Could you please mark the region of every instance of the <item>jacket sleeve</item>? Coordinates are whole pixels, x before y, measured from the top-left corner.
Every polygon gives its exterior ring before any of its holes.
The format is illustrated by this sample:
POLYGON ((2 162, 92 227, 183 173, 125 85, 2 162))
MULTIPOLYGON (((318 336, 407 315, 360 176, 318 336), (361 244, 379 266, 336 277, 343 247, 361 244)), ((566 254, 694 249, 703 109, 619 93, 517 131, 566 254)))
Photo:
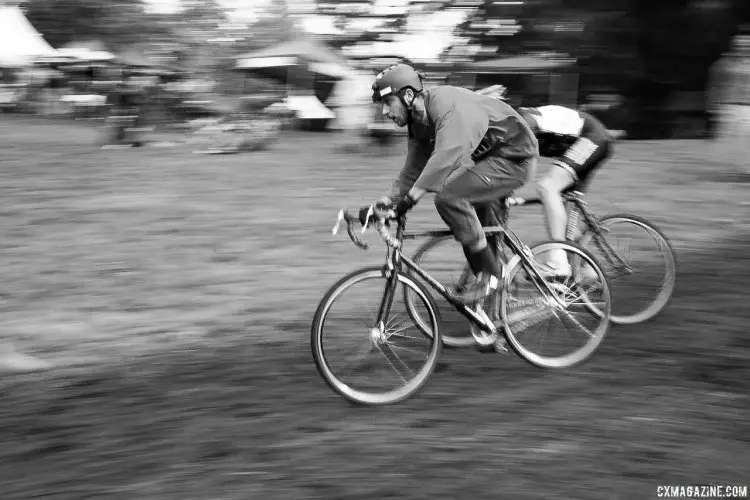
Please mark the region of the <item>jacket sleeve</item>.
POLYGON ((489 127, 489 118, 482 108, 469 101, 459 104, 446 101, 441 95, 436 95, 428 111, 435 118, 435 148, 424 169, 414 185, 429 192, 440 192, 447 178, 456 168, 471 163, 471 155, 482 140, 489 127))
POLYGON ((405 196, 419 177, 428 160, 428 156, 418 141, 414 138, 410 138, 408 142, 408 147, 406 160, 404 166, 393 183, 391 191, 389 196, 392 200, 396 201, 405 196))

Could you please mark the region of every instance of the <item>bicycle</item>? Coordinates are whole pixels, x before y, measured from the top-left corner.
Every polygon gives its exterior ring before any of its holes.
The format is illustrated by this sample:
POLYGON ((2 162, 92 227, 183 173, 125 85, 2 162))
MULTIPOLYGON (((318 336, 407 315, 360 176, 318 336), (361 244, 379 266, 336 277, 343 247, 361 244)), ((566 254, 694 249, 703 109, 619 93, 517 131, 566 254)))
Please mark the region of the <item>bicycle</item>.
MULTIPOLYGON (((378 233, 387 248, 384 266, 365 267, 352 272, 331 286, 317 307, 311 329, 311 348, 316 367, 324 380, 334 391, 352 402, 371 405, 395 403, 410 397, 424 386, 435 368, 443 344, 440 332, 440 313, 428 288, 434 289, 471 323, 473 342, 482 347, 491 347, 500 342, 509 344, 516 353, 532 365, 542 368, 558 369, 571 367, 588 359, 600 345, 608 329, 611 304, 607 279, 591 254, 576 243, 550 241, 527 247, 507 228, 486 228, 493 234, 501 237, 513 256, 504 268, 498 290, 479 303, 467 305, 459 301, 455 293, 431 276, 402 251, 403 240, 435 233, 433 231, 405 234, 406 216, 395 219, 386 212, 370 209, 378 233), (553 319, 559 320, 567 330, 569 324, 583 329, 584 344, 572 351, 557 355, 541 355, 524 344, 530 329, 543 322, 549 323, 553 319), (341 377, 350 373, 351 363, 361 361, 376 350, 385 360, 385 371, 393 380, 392 387, 380 390, 356 387, 341 377), (537 261, 539 255, 560 248, 581 266, 588 266, 595 272, 595 280, 585 283, 572 276, 564 279, 544 275, 537 261), (346 340, 352 340, 356 331, 344 325, 356 312, 369 309, 371 317, 357 327, 365 334, 356 344, 355 354, 341 367, 332 361, 328 346, 333 335, 342 330, 346 340), (344 319, 331 318, 334 306, 339 298, 354 296, 354 286, 373 280, 379 286, 376 292, 370 291, 362 294, 358 306, 344 308, 344 319), (412 306, 401 319, 393 309, 406 301, 394 301, 400 285, 404 293, 413 293, 412 306), (405 363, 414 359, 423 364, 413 370, 405 363), (415 337, 405 333, 412 325, 417 329, 415 337), (374 298, 379 292, 381 296, 376 313, 374 298), (390 223, 396 221, 395 238, 390 231, 390 223), (416 317, 412 311, 420 311, 416 317), (416 350, 424 346, 424 352, 416 350)), ((335 235, 344 221, 350 240, 365 251, 369 246, 355 234, 354 229, 360 220, 343 209, 333 229, 335 235)), ((365 362, 362 385, 373 383, 373 369, 365 362)))
MULTIPOLYGON (((584 194, 574 186, 562 194, 569 215, 566 236, 567 242, 576 242, 591 252, 607 275, 614 303, 609 319, 615 324, 633 324, 648 321, 660 313, 670 301, 675 285, 675 254, 669 241, 660 229, 643 217, 623 213, 611 214, 598 218, 592 212, 584 198, 584 194), (638 268, 620 251, 616 250, 613 242, 624 228, 628 227, 645 233, 656 246, 656 251, 652 250, 636 263, 655 268, 662 262, 664 277, 652 299, 636 309, 627 310, 636 297, 646 295, 646 288, 641 282, 622 291, 618 286, 626 278, 637 274, 638 268), (576 235, 581 219, 584 223, 582 235, 576 235)), ((454 241, 449 231, 438 231, 428 234, 431 238, 416 251, 413 257, 415 263, 423 265, 429 254, 436 254, 438 248, 454 241)), ((460 334, 442 336, 445 345, 452 347, 465 347, 473 344, 473 340, 465 331, 460 334)), ((511 196, 506 201, 506 207, 539 205, 543 202, 538 198, 525 199, 511 196)), ((455 286, 464 286, 473 276, 465 265, 455 286)), ((507 262, 507 250, 500 245, 495 250, 502 262, 507 262)), ((405 295, 408 309, 413 310, 410 297, 405 295)), ((507 211, 503 224, 507 224, 507 211)), ((438 268, 435 264, 427 268, 438 268)), ((643 277, 645 273, 637 275, 643 277)))

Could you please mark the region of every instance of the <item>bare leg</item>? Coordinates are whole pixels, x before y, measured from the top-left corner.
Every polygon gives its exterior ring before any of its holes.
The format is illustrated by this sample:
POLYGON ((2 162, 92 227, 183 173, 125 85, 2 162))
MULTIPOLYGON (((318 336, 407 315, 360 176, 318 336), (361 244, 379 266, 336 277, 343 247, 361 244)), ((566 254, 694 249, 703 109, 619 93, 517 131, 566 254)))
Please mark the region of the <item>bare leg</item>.
MULTIPOLYGON (((564 190, 573 184, 575 180, 569 171, 559 166, 554 166, 538 184, 538 193, 543 203, 543 211, 549 237, 554 240, 561 241, 565 241, 567 221, 567 214, 561 194, 564 190)), ((551 255, 551 258, 562 264, 565 259, 565 254, 561 251, 561 255, 551 255)))
POLYGON ((564 241, 567 222, 567 215, 561 193, 567 188, 573 184, 574 180, 570 172, 560 167, 554 166, 547 174, 544 178, 539 181, 538 189, 538 193, 543 203, 543 209, 549 237, 555 240, 564 241))

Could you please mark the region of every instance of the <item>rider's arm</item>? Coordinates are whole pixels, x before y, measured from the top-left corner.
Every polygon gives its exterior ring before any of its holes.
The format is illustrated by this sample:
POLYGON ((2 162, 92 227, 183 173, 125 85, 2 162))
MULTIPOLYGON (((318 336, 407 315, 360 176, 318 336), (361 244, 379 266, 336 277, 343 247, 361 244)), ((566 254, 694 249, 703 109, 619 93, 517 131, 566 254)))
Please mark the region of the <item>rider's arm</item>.
POLYGON ((414 184, 414 188, 430 192, 440 192, 446 179, 459 166, 472 164, 471 155, 479 144, 488 129, 489 117, 483 109, 470 101, 463 102, 460 106, 453 102, 449 102, 438 93, 430 104, 431 110, 427 110, 434 118, 436 133, 434 151, 421 174, 414 184))
POLYGON ((406 160, 404 166, 393 184, 390 194, 390 198, 395 201, 406 195, 419 177, 422 170, 427 162, 428 157, 424 150, 416 138, 410 138, 408 142, 408 148, 406 160))

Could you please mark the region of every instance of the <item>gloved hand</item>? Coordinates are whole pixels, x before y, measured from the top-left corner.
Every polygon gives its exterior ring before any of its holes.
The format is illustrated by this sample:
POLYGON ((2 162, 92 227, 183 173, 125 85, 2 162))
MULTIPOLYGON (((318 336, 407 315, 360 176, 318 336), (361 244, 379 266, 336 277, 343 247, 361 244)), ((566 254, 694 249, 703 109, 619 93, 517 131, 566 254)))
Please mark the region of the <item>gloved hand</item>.
POLYGON ((412 197, 407 194, 393 207, 393 211, 394 211, 397 218, 401 217, 405 214, 412 208, 416 205, 416 201, 412 197))
POLYGON ((392 208, 394 203, 392 199, 386 196, 382 197, 376 202, 375 207, 380 210, 386 210, 392 208))
MULTIPOLYGON (((361 224, 364 226, 366 222, 367 215, 372 206, 373 211, 378 212, 382 212, 384 213, 394 208, 393 202, 390 197, 384 196, 379 199, 375 204, 371 206, 367 206, 360 208, 358 217, 361 224)), ((371 215, 370 223, 374 222, 373 221, 373 216, 371 215)))
POLYGON ((382 217, 393 217, 397 218, 403 215, 411 209, 416 203, 408 194, 394 204, 390 198, 386 197, 380 198, 374 205, 361 207, 359 211, 358 218, 363 227, 372 223, 376 220, 379 211, 382 217), (367 218, 371 210, 373 211, 368 222, 367 218))

